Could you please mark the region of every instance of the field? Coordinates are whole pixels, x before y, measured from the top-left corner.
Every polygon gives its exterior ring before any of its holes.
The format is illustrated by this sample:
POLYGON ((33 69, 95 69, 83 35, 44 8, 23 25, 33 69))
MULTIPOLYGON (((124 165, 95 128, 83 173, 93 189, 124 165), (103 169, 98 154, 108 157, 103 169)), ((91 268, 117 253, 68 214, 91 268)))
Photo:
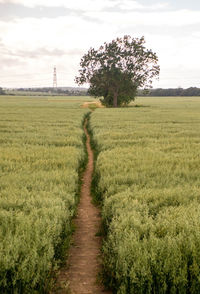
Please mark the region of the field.
POLYGON ((94 99, 86 97, 16 97, 2 96, 0 100, 0 252, 0 293, 28 293, 48 293, 52 277, 69 245, 72 228, 71 220, 75 213, 79 196, 80 182, 80 172, 86 163, 86 156, 84 144, 83 121, 85 116, 89 111, 88 107, 93 111, 90 116, 90 130, 96 155, 95 171, 93 177, 93 190, 95 199, 102 205, 102 232, 104 236, 103 249, 103 280, 117 294, 200 293, 200 179, 199 175, 200 159, 200 98, 139 98, 130 107, 115 109, 98 108, 94 105, 83 103, 94 99))
POLYGON ((106 283, 119 294, 131 293, 200 293, 200 181, 199 173, 200 161, 200 98, 138 98, 136 107, 116 109, 97 109, 91 117, 91 128, 98 155, 96 164, 94 180, 96 198, 102 202, 102 213, 104 228, 106 235, 103 248, 104 262, 104 278, 106 283))
POLYGON ((88 109, 81 109, 80 105, 84 102, 82 98, 68 98, 42 98, 8 97, 0 97, 0 218, 0 293, 37 293, 47 291, 52 272, 62 256, 62 249, 66 250, 71 232, 71 220, 76 208, 79 184, 79 171, 85 160, 85 154, 83 146, 83 138, 82 121, 88 109))

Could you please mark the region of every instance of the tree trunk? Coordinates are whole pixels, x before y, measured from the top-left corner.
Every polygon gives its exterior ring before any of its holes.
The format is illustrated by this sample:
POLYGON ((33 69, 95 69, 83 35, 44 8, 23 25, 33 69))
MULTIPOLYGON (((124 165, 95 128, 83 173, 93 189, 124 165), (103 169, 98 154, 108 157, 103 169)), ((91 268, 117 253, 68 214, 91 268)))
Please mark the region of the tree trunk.
POLYGON ((113 100, 113 107, 116 107, 114 108, 118 107, 117 98, 118 98, 118 94, 116 93, 114 93, 113 100))

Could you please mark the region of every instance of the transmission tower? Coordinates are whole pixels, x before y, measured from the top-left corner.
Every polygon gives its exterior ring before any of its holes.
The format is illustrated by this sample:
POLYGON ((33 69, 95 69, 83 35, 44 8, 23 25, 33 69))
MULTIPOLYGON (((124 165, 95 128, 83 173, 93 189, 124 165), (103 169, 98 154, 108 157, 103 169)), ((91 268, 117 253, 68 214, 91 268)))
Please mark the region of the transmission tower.
POLYGON ((53 88, 57 88, 57 75, 56 68, 54 65, 53 78, 53 88))

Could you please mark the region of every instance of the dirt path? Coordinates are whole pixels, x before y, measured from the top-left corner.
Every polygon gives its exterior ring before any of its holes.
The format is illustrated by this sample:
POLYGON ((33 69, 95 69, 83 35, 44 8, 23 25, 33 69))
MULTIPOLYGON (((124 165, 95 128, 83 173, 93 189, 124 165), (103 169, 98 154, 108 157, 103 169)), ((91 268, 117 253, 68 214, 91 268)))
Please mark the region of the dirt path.
POLYGON ((77 216, 74 221, 76 229, 73 238, 74 246, 73 244, 69 252, 68 265, 62 270, 58 279, 59 285, 66 284, 66 281, 69 281, 69 285, 70 291, 63 289, 56 293, 63 294, 68 294, 66 293, 75 294, 111 294, 111 292, 105 290, 102 286, 97 284, 97 276, 100 271, 100 263, 99 259, 101 243, 101 238, 96 235, 99 229, 101 220, 99 211, 91 202, 92 199, 90 193, 91 184, 93 169, 93 153, 90 144, 90 138, 86 129, 87 119, 85 122, 84 129, 87 139, 86 143, 88 154, 88 163, 83 176, 83 183, 81 189, 81 196, 77 216))

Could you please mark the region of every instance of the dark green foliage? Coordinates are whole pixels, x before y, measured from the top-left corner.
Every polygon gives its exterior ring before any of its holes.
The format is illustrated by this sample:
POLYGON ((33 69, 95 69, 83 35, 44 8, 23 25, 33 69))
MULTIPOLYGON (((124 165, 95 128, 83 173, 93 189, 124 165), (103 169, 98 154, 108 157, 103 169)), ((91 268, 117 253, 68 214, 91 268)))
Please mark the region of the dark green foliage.
POLYGON ((138 87, 147 87, 151 85, 153 77, 158 76, 159 72, 159 66, 157 65, 158 59, 156 54, 144 47, 144 37, 140 38, 132 38, 129 36, 125 36, 122 38, 118 38, 110 43, 106 43, 97 50, 91 48, 83 57, 80 64, 81 68, 79 77, 76 77, 76 82, 80 85, 86 83, 90 83, 89 93, 95 97, 103 97, 102 103, 107 106, 112 106, 116 107, 120 105, 127 104, 135 98, 138 87))
POLYGON ((102 104, 106 106, 112 106, 113 104, 113 90, 111 89, 117 89, 118 87, 118 106, 125 105, 126 105, 131 102, 130 101, 135 99, 137 88, 136 84, 131 80, 130 76, 126 73, 121 72, 119 69, 116 68, 111 71, 107 70, 99 70, 98 73, 94 74, 92 78, 91 79, 91 85, 89 90, 89 94, 95 97, 103 96, 103 99, 101 99, 102 104))
POLYGON ((161 97, 164 96, 200 96, 200 88, 195 87, 191 87, 186 89, 180 88, 174 88, 164 89, 160 88, 156 89, 152 89, 148 91, 139 90, 137 94, 139 96, 152 96, 150 97, 159 96, 161 97))
POLYGON ((0 87, 0 95, 5 95, 5 91, 0 87))

